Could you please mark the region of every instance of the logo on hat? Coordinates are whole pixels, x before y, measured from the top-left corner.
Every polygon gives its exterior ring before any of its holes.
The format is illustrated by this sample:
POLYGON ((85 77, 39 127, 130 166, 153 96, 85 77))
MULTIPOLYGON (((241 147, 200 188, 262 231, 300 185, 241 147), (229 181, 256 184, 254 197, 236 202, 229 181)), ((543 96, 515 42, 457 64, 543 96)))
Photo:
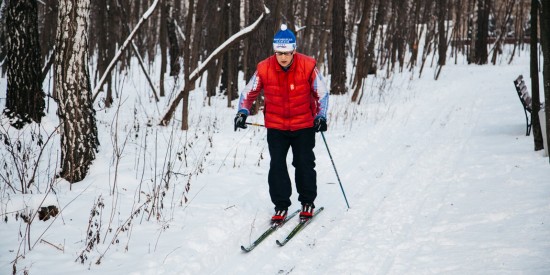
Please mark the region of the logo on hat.
POLYGON ((296 49, 296 38, 292 31, 288 29, 286 24, 282 24, 280 29, 275 35, 273 39, 273 49, 276 51, 291 51, 296 49))

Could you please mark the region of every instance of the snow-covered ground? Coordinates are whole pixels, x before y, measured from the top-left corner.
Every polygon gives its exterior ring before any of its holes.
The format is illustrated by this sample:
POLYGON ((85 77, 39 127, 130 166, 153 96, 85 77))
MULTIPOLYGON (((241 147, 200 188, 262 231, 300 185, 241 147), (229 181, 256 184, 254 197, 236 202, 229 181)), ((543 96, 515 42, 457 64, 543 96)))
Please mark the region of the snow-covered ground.
MULTIPOLYGON (((97 109, 101 147, 88 178, 71 186, 64 181, 56 181, 54 191, 47 192, 47 175, 41 177, 40 194, 20 196, 2 187, 0 206, 3 221, 0 227, 0 274, 11 274, 14 259, 31 245, 33 249, 17 262, 18 274, 101 274, 550 274, 550 168, 548 158, 533 150, 533 138, 525 136, 524 114, 512 82, 520 74, 528 75, 528 53, 523 53, 510 65, 446 65, 438 81, 433 80, 433 71, 429 68, 421 78, 405 73, 396 75, 390 80, 368 77, 368 88, 359 105, 349 103, 350 95, 330 97, 329 130, 325 135, 351 207, 347 208, 322 138, 318 134, 316 148, 319 194, 315 204, 326 208, 311 224, 284 247, 277 247, 275 240, 283 238, 297 219, 277 231, 251 253, 243 253, 239 246, 248 244, 265 229, 273 212, 267 189, 268 155, 265 129, 251 126, 247 130, 233 131, 234 108, 228 108, 224 96, 215 97, 208 106, 202 86, 191 94, 191 131, 179 131, 179 117, 172 126, 164 128, 155 125, 166 108, 168 98, 157 105, 151 101, 145 80, 138 70, 117 79, 120 108, 97 109), (63 211, 56 218, 45 221, 33 220, 28 239, 25 222, 15 219, 15 211, 35 210, 43 200, 42 206, 57 205, 63 211), (90 212, 99 200, 105 205, 91 219, 90 212), (84 250, 96 234, 99 238, 88 252, 84 250), (114 157, 114 149, 120 151, 120 158, 114 157), (80 254, 87 256, 81 265, 80 254)), ((51 133, 57 122, 54 102, 50 100, 49 114, 43 124, 43 134, 51 133)), ((53 137, 45 160, 55 164, 58 156, 58 136, 53 137)), ((249 122, 263 122, 262 115, 249 118, 249 122)), ((1 78, 1 98, 5 97, 5 81, 1 78)), ((294 193, 292 210, 299 207, 294 193)), ((54 172, 43 168, 45 174, 54 172)))

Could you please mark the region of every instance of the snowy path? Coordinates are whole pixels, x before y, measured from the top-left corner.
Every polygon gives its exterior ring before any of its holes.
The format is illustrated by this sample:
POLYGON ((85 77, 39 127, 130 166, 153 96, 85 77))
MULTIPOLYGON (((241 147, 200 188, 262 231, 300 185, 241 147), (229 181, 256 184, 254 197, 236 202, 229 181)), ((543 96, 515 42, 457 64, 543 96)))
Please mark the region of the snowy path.
MULTIPOLYGON (((272 274, 276 273, 309 274, 549 274, 550 264, 544 258, 550 254, 549 228, 550 208, 549 171, 542 158, 531 157, 540 153, 530 152, 532 137, 522 137, 521 110, 510 83, 484 83, 467 81, 473 72, 446 73, 448 79, 452 76, 455 80, 444 80, 445 87, 433 83, 433 90, 421 94, 409 101, 388 108, 386 118, 364 131, 345 134, 345 139, 337 133, 326 133, 349 198, 352 209, 345 213, 343 199, 337 186, 331 185, 330 193, 320 182, 320 199, 328 209, 299 237, 284 248, 275 247, 271 242, 284 233, 278 232, 252 254, 235 256, 214 273, 272 274), (519 158, 511 161, 501 160, 507 158, 519 158)), ((317 153, 320 178, 334 178, 329 161, 323 160, 324 146, 319 138, 317 153)))

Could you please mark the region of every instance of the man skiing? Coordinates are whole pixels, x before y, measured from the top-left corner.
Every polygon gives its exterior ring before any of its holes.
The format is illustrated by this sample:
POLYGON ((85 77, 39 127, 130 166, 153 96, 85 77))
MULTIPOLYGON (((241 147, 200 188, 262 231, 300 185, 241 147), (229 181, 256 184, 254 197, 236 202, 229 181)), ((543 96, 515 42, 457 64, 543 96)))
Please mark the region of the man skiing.
POLYGON ((274 54, 258 64, 255 72, 240 95, 238 106, 238 112, 234 120, 235 131, 239 128, 247 128, 246 119, 253 103, 263 88, 265 101, 264 106, 264 115, 268 146, 271 159, 268 177, 269 191, 271 200, 275 206, 275 213, 272 218, 272 222, 277 223, 284 221, 288 212, 288 208, 291 204, 290 198, 292 191, 291 181, 287 170, 286 157, 290 148, 292 148, 293 158, 292 164, 295 168, 295 178, 296 188, 299 195, 298 199, 302 205, 300 215, 301 219, 308 219, 312 217, 315 208, 314 201, 317 195, 314 147, 315 143, 315 132, 327 130, 327 113, 329 94, 326 84, 316 68, 316 62, 313 58, 296 52, 296 38, 292 31, 283 23, 273 39, 273 46, 274 54))

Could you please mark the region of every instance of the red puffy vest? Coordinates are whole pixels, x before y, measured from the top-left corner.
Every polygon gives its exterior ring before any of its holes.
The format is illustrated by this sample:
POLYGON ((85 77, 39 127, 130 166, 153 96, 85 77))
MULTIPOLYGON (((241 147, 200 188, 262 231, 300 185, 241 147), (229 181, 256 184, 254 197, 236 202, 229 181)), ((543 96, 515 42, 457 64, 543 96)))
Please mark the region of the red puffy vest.
POLYGON ((274 55, 260 62, 257 67, 257 73, 260 79, 264 92, 265 102, 264 111, 266 128, 293 131, 312 127, 314 119, 319 110, 318 98, 315 99, 312 84, 314 76, 312 76, 317 62, 311 57, 299 53, 295 53, 290 68, 285 72, 278 63, 274 55))

